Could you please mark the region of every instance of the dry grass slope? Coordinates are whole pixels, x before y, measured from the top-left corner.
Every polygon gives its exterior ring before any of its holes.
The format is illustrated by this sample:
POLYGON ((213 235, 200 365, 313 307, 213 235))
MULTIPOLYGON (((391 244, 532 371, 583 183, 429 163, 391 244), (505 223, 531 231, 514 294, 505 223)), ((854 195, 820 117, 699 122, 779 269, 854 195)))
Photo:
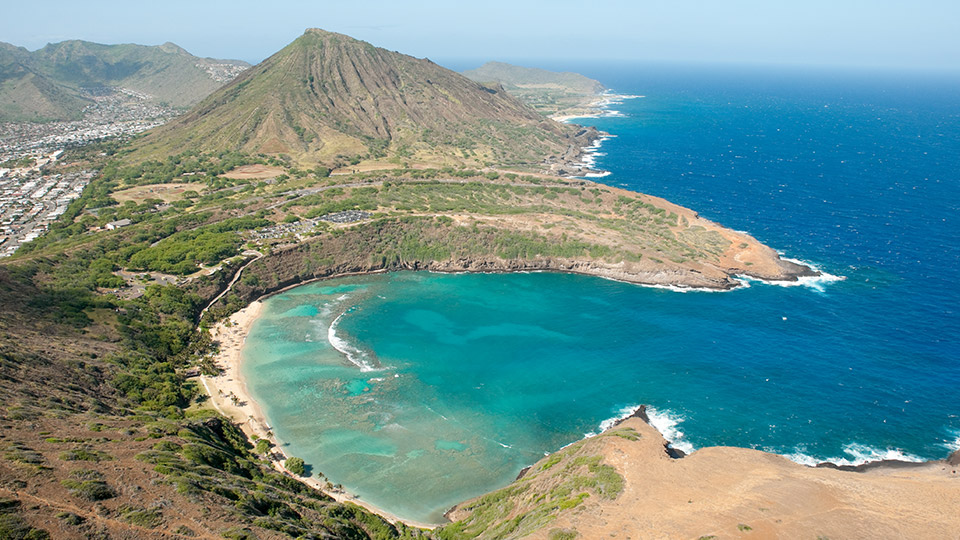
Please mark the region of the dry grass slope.
POLYGON ((549 155, 560 155, 570 146, 575 128, 548 121, 499 88, 488 88, 433 63, 376 47, 346 36, 315 29, 308 32, 200 103, 191 112, 155 130, 136 143, 131 161, 174 154, 190 149, 211 152, 233 150, 251 153, 284 154, 308 165, 323 164, 334 167, 351 162, 389 157, 399 161, 468 162, 475 164, 536 165, 549 155))

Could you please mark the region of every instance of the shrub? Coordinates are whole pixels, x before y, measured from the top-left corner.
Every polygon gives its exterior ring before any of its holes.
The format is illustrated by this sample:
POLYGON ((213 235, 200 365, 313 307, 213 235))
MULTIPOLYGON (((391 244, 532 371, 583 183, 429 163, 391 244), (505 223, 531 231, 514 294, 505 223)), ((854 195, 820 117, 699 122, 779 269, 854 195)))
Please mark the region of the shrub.
POLYGON ((92 461, 96 462, 108 460, 113 460, 112 456, 102 451, 89 448, 76 448, 60 453, 59 458, 65 461, 92 461))
POLYGON ((549 540, 575 540, 579 535, 578 531, 567 529, 554 529, 550 531, 549 536, 548 535, 549 540))
POLYGON ((59 512, 54 516, 61 520, 61 522, 67 525, 77 526, 81 524, 85 521, 83 517, 71 512, 59 512))
POLYGON ((267 453, 270 449, 271 445, 269 441, 265 439, 259 439, 256 444, 255 453, 262 455, 267 453))
POLYGON ((155 528, 161 525, 163 520, 160 511, 153 509, 146 509, 140 508, 130 505, 124 504, 118 509, 121 521, 146 528, 155 528))
POLYGON ((291 457, 285 461, 285 468, 292 473, 299 476, 304 476, 306 473, 304 459, 296 457, 291 457))
POLYGON ((61 482, 68 490, 70 494, 78 498, 93 502, 109 499, 116 496, 116 492, 102 480, 85 480, 81 481, 73 480, 65 480, 61 482))

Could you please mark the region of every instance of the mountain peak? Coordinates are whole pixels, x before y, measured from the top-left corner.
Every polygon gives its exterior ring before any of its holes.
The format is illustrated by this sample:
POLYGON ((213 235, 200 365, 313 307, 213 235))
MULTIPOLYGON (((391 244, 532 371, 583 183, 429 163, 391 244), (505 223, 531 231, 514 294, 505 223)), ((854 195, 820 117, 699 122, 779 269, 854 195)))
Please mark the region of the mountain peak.
POLYGON ((349 37, 342 34, 339 34, 319 28, 307 28, 304 33, 306 35, 310 34, 314 34, 324 36, 331 36, 336 35, 345 37, 349 37))
POLYGON ((159 46, 159 49, 165 52, 172 53, 180 54, 189 55, 188 51, 179 46, 174 43, 168 41, 159 46))
POLYGON ((303 163, 336 164, 338 160, 374 159, 400 155, 405 159, 432 159, 441 163, 484 162, 538 164, 545 156, 563 153, 572 142, 567 139, 574 128, 549 121, 501 90, 488 88, 429 61, 386 50, 342 34, 311 28, 296 40, 202 102, 194 110, 143 138, 140 146, 144 151, 175 153, 191 149, 276 154, 286 154, 303 163))

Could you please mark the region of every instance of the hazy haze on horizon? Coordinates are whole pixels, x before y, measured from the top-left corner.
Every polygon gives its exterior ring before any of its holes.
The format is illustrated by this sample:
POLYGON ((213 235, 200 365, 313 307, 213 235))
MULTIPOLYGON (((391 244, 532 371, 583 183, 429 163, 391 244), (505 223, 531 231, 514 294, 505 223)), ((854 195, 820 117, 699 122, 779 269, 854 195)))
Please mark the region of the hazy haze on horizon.
POLYGON ((955 31, 960 15, 960 3, 953 0, 917 0, 910 2, 887 0, 811 0, 802 4, 752 0, 604 1, 589 6, 568 0, 515 2, 493 0, 473 5, 428 0, 408 4, 381 0, 356 0, 350 3, 285 0, 267 3, 246 0, 195 2, 171 0, 160 5, 98 0, 70 3, 54 0, 8 3, 0 28, 0 39, 33 50, 51 42, 80 39, 102 43, 138 43, 152 45, 172 41, 196 55, 259 62, 300 35, 306 27, 318 27, 350 35, 382 47, 438 61, 541 59, 548 62, 598 59, 676 62, 741 63, 908 68, 960 71, 960 32, 955 31))

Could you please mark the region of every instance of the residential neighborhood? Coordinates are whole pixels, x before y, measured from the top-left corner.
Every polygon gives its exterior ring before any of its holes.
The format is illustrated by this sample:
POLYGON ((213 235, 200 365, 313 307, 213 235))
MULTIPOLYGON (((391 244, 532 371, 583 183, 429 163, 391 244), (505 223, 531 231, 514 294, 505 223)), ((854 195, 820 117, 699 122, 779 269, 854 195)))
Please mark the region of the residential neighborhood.
POLYGON ((129 136, 163 124, 177 113, 173 108, 147 103, 148 96, 135 91, 121 88, 91 88, 85 90, 94 103, 85 109, 82 120, 65 122, 29 123, 0 123, 0 257, 8 257, 22 245, 40 236, 52 222, 65 212, 70 202, 77 198, 96 173, 92 170, 66 174, 47 174, 48 166, 57 160, 65 149, 113 137, 129 136))
POLYGON ((79 197, 83 189, 95 176, 95 171, 83 171, 65 174, 43 174, 37 167, 26 172, 21 169, 0 169, 0 257, 7 257, 23 244, 29 242, 42 234, 52 222, 65 212, 70 202, 79 197))

